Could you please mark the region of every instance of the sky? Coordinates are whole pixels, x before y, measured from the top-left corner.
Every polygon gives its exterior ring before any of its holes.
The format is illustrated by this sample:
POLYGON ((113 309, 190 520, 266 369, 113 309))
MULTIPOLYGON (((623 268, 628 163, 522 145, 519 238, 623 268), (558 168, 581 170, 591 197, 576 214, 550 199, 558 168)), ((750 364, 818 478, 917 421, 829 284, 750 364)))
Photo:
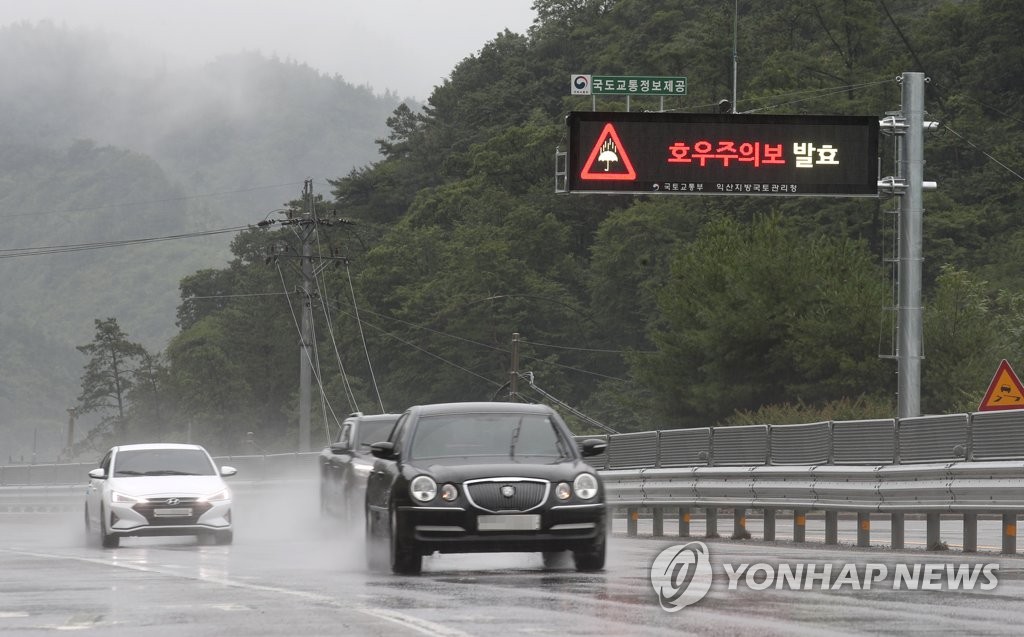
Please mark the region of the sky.
POLYGON ((26 21, 32 23, 48 19, 58 26, 117 34, 134 39, 164 54, 169 67, 203 64, 223 54, 254 52, 306 64, 330 76, 339 75, 347 82, 358 86, 369 85, 379 94, 389 89, 400 96, 426 100, 434 86, 441 84, 458 62, 478 51, 504 29, 525 35, 535 16, 529 0, 0 0, 0 26, 26 21))

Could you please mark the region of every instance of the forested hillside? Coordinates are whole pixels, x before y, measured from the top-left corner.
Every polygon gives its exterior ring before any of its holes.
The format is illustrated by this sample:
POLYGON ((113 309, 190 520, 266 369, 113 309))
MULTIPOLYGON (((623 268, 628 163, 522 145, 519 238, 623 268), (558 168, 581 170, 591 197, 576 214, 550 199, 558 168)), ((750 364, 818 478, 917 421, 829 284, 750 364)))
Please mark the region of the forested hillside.
MULTIPOLYGON (((590 99, 569 96, 570 73, 688 76, 689 95, 665 103, 672 111, 713 112, 732 94, 733 2, 629 0, 537 0, 537 21, 527 35, 506 32, 460 63, 421 109, 399 105, 387 121, 377 161, 336 175, 317 213, 336 211, 353 222, 321 232, 319 253, 349 257, 319 270, 316 296, 318 349, 323 391, 317 415, 318 443, 337 413, 394 410, 423 401, 488 399, 507 395, 512 333, 520 333, 520 370, 531 372, 535 385, 620 431, 747 422, 775 422, 894 414, 896 385, 891 326, 892 283, 884 259, 892 256, 893 201, 884 199, 557 195, 553 191, 554 152, 566 144, 565 114, 591 108, 590 99)), ((1000 359, 1019 360, 1024 319, 1024 281, 1019 266, 1024 234, 1018 222, 1022 193, 1024 18, 1014 2, 864 0, 824 3, 783 0, 770 3, 738 3, 738 112, 883 115, 900 107, 899 73, 920 70, 928 76, 927 110, 943 126, 926 140, 926 178, 940 185, 925 197, 925 353, 921 407, 927 414, 974 409, 1000 359)), ((250 430, 263 448, 293 448, 297 367, 295 317, 297 276, 286 259, 265 263, 267 246, 296 240, 292 232, 252 229, 237 236, 228 268, 199 270, 183 282, 179 333, 166 349, 161 394, 171 402, 158 427, 139 417, 135 431, 174 437, 191 421, 193 434, 224 450, 242 446, 250 430)), ((893 174, 891 140, 884 140, 883 174, 893 174)), ((622 111, 625 101, 607 97, 598 108, 622 111)), ((635 98, 632 109, 659 107, 635 98)), ((538 399, 523 379, 519 392, 538 399)))
POLYGON ((42 23, 0 27, 0 215, 4 229, 0 243, 2 310, 0 317, 0 452, 23 453, 37 437, 38 449, 53 449, 74 403, 84 358, 73 348, 91 338, 94 318, 116 316, 133 337, 158 352, 175 332, 174 317, 180 279, 196 269, 222 266, 230 257, 230 236, 216 231, 255 223, 299 194, 305 178, 327 179, 374 159, 375 139, 386 132, 385 119, 400 101, 393 94, 377 95, 368 87, 355 87, 303 65, 247 54, 225 57, 198 68, 170 72, 156 55, 117 39, 42 23))

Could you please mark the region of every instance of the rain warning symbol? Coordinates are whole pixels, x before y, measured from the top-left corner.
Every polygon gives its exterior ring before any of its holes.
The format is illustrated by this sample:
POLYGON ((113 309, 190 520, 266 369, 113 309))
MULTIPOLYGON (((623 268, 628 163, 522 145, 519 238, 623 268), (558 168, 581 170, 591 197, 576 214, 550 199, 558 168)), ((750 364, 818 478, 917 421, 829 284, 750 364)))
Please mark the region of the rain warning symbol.
POLYGON ((580 178, 584 180, 631 181, 636 180, 636 173, 632 164, 612 123, 606 124, 580 174, 580 178))

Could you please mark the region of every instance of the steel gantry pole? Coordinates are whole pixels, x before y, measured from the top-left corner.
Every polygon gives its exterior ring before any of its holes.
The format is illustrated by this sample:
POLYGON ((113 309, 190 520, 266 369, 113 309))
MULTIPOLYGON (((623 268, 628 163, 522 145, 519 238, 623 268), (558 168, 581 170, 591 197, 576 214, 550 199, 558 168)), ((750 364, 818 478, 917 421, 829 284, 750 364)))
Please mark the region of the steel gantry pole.
POLYGON ((900 418, 920 416, 921 362, 923 355, 922 264, 923 204, 922 199, 923 181, 924 73, 907 72, 902 75, 902 109, 906 124, 906 132, 899 159, 899 174, 905 180, 900 219, 899 292, 899 330, 897 347, 898 367, 898 413, 900 418))
POLYGON ((898 288, 895 358, 898 362, 898 414, 900 418, 920 416, 921 368, 923 349, 922 266, 923 260, 923 190, 936 190, 936 182, 923 180, 923 147, 924 133, 938 128, 938 123, 924 120, 924 87, 926 80, 922 73, 906 72, 896 79, 902 86, 902 111, 891 113, 880 121, 880 129, 895 136, 897 144, 897 175, 879 181, 880 192, 890 192, 898 197, 898 246, 896 283, 898 288))

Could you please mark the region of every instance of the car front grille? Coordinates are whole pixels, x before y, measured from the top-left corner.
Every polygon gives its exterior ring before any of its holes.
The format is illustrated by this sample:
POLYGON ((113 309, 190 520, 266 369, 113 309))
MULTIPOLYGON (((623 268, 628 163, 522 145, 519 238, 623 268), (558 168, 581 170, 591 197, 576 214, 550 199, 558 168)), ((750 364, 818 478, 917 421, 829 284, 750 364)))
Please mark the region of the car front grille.
POLYGON ((475 507, 491 513, 512 511, 519 512, 529 511, 542 505, 546 500, 550 485, 548 481, 536 479, 504 478, 467 481, 465 485, 468 498, 475 507), (510 487, 512 492, 511 497, 502 493, 504 487, 510 487))
POLYGON ((196 524, 199 518, 212 507, 211 503, 198 501, 196 497, 171 497, 155 499, 133 505, 134 510, 144 516, 150 525, 161 526, 190 525, 196 524))

